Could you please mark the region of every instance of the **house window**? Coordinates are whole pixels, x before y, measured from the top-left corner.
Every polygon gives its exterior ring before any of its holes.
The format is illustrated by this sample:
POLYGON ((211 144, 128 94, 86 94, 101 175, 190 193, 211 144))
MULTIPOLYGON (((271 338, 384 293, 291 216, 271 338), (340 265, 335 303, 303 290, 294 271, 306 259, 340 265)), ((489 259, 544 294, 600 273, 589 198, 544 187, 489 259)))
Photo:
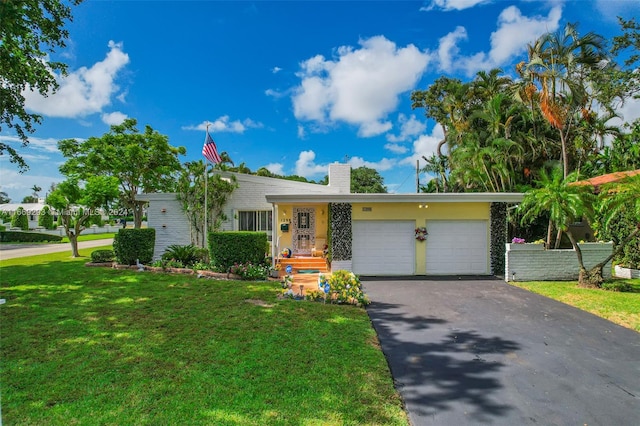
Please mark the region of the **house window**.
POLYGON ((272 210, 266 211, 238 211, 238 217, 239 225, 238 229, 241 231, 259 231, 267 233, 269 240, 271 239, 272 231, 272 210))

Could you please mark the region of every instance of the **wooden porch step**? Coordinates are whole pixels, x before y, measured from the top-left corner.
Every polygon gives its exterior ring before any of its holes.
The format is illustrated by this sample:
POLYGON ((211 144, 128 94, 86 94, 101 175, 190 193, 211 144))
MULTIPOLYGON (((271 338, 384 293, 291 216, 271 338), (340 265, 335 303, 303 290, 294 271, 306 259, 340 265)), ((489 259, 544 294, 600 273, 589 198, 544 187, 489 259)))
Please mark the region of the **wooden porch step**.
POLYGON ((291 265, 294 270, 294 273, 298 273, 301 271, 317 271, 320 273, 325 273, 328 271, 325 259, 320 257, 294 257, 292 258, 282 258, 278 259, 278 262, 281 266, 281 270, 285 270, 286 266, 291 265))

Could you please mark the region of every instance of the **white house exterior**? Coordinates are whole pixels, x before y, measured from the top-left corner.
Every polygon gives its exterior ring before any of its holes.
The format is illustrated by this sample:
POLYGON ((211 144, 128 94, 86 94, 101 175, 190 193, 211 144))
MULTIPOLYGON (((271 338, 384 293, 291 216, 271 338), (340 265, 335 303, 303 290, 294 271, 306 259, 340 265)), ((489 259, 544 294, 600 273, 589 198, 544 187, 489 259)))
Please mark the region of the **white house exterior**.
MULTIPOLYGON (((226 231, 252 230, 266 232, 272 244, 274 253, 278 251, 278 239, 273 239, 274 231, 280 223, 275 221, 274 206, 267 201, 266 194, 310 194, 325 195, 350 193, 350 165, 336 163, 329 166, 329 185, 324 185, 229 172, 220 172, 223 177, 235 177, 238 186, 231 195, 223 211, 228 219, 221 224, 221 230, 226 231)), ((192 243, 190 226, 175 193, 140 194, 136 199, 150 202, 147 210, 148 226, 156 229, 156 241, 154 253, 154 259, 160 258, 169 245, 173 244, 184 245, 192 243)))
MULTIPOLYGON (((332 257, 331 269, 346 269, 361 275, 498 275, 503 274, 506 233, 505 217, 507 206, 521 201, 524 194, 515 193, 379 194, 350 194, 350 165, 334 163, 329 166, 329 182, 328 186, 251 175, 223 172, 223 176, 235 176, 238 184, 227 203, 224 212, 228 219, 222 223, 221 230, 228 231, 250 230, 266 232, 272 244, 272 253, 279 255, 284 248, 289 249, 296 256, 316 256, 328 244, 332 257)), ((190 226, 174 194, 145 194, 138 196, 140 200, 149 201, 148 213, 149 227, 156 228, 156 243, 154 258, 159 258, 170 244, 191 244, 190 226)))

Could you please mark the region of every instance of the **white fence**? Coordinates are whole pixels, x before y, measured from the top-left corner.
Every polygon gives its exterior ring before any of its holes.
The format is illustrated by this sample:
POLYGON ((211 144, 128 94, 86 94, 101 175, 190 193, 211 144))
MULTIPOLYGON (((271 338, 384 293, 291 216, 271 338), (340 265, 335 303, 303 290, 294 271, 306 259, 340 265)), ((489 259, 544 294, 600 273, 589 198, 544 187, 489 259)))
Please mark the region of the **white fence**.
MULTIPOLYGON (((95 234, 112 233, 117 233, 123 226, 113 225, 107 225, 100 227, 93 225, 89 227, 82 231, 81 235, 95 234)), ((45 234, 62 236, 66 236, 64 229, 65 228, 61 226, 54 230, 47 230, 42 227, 36 227, 33 229, 31 229, 27 232, 33 232, 45 234)), ((19 228, 13 228, 5 224, 7 231, 23 231, 19 228)), ((142 227, 146 227, 146 222, 142 222, 142 227)))
MULTIPOLYGON (((543 244, 506 244, 505 265, 505 281, 559 281, 578 280, 579 266, 576 254, 573 249, 545 250, 543 244)), ((582 254, 585 267, 589 269, 604 260, 612 253, 614 243, 585 243, 579 244, 582 254)), ((606 280, 611 277, 611 261, 603 269, 603 275, 606 280)))

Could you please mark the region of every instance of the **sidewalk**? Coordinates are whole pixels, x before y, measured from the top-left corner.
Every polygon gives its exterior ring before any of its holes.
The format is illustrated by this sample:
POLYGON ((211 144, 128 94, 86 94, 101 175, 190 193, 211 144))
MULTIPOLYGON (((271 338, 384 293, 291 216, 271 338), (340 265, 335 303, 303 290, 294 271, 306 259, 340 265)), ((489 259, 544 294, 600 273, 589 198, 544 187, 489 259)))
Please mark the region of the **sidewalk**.
MULTIPOLYGON (((68 251, 71 256, 71 247, 69 243, 51 244, 4 244, 4 243, 0 245, 0 260, 5 260, 22 257, 51 253, 68 251)), ((113 242, 113 238, 79 242, 77 247, 80 249, 104 246, 111 246, 113 242)))

